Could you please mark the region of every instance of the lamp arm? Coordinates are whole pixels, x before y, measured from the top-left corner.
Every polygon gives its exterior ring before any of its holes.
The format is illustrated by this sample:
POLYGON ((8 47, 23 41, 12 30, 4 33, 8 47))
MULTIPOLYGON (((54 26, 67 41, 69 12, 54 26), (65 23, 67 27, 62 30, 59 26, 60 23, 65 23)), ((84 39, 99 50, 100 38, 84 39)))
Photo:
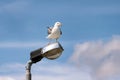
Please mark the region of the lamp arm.
POLYGON ((30 59, 27 63, 26 68, 26 70, 30 70, 33 63, 30 59))
POLYGON ((27 63, 26 68, 26 80, 31 80, 31 67, 33 63, 30 59, 27 63))

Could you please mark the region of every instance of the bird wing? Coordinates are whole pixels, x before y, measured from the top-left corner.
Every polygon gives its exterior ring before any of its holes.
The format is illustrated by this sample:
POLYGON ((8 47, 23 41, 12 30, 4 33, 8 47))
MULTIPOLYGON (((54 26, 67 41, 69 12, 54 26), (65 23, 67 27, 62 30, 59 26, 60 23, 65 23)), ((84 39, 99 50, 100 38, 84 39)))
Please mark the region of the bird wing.
POLYGON ((46 27, 48 28, 47 33, 50 34, 51 34, 53 27, 46 27))
POLYGON ((62 35, 62 32, 60 28, 60 35, 62 35))

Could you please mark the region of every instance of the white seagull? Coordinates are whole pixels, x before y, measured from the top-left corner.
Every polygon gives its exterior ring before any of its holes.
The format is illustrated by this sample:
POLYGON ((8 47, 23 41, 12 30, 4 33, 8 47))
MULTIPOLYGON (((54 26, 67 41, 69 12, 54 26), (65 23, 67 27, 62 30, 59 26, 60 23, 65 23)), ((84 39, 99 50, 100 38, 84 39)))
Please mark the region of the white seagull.
POLYGON ((57 41, 60 36, 61 34, 62 36, 62 32, 60 28, 62 25, 60 22, 56 22, 53 27, 48 27, 48 31, 47 29, 48 33, 48 36, 45 38, 50 39, 55 39, 56 41, 57 43, 57 41))

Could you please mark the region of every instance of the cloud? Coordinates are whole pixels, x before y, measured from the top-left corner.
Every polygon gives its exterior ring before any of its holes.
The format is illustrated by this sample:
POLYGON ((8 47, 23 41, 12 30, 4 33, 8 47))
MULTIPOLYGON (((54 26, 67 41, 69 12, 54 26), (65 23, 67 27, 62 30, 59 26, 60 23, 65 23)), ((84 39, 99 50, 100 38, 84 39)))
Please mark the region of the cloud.
MULTIPOLYGON (((120 36, 114 36, 108 41, 104 41, 100 40, 96 41, 90 41, 79 44, 76 44, 74 50, 74 52, 70 59, 70 63, 71 62, 80 66, 86 66, 90 68, 91 72, 93 77, 97 79, 95 80, 102 80, 106 79, 107 80, 112 80, 107 78, 111 78, 117 75, 120 75, 120 61, 119 63, 120 59, 120 36)), ((119 78, 120 80, 120 77, 119 78)))
POLYGON ((46 42, 40 43, 42 42, 0 42, 0 48, 29 48, 27 47, 32 48, 40 47, 40 45, 44 45, 42 44, 46 42))
POLYGON ((95 15, 100 15, 105 14, 103 15, 110 14, 119 14, 120 13, 119 8, 120 6, 115 6, 117 5, 111 6, 107 5, 103 6, 104 5, 100 6, 102 5, 98 6, 94 6, 82 7, 80 9, 82 15, 88 15, 86 14, 95 15))
POLYGON ((1 77, 0 75, 0 80, 16 80, 10 77, 6 76, 2 77, 4 76, 1 77))
MULTIPOLYGON (((42 47, 44 46, 49 42, 43 41, 38 42, 40 41, 26 41, 28 42, 24 41, 23 42, 21 41, 22 42, 16 41, 12 42, 14 41, 0 41, 0 48, 29 48, 27 47, 32 48, 42 47)), ((66 46, 72 45, 76 42, 66 41, 61 41, 61 43, 60 41, 61 45, 66 46)))
POLYGON ((28 10, 26 9, 28 6, 28 2, 21 0, 22 1, 16 0, 18 1, 12 1, 8 3, 4 2, 0 7, 0 12, 2 13, 6 12, 9 13, 13 13, 11 14, 16 13, 20 13, 26 11, 24 10, 28 10))
MULTIPOLYGON (((72 64, 68 63, 61 63, 53 61, 52 62, 50 61, 47 62, 43 60, 43 61, 32 66, 32 79, 38 80, 42 79, 47 80, 74 80, 72 79, 79 80, 77 79, 86 80, 118 80, 120 79, 119 74, 120 76, 120 57, 120 36, 114 36, 108 41, 99 40, 97 41, 90 41, 79 44, 76 44, 73 55, 71 55, 70 62, 72 62, 72 64)), ((25 80, 25 65, 27 64, 17 63, 10 63, 8 64, 1 64, 0 67, 0 79, 9 80, 25 80)))
MULTIPOLYGON (((11 72, 15 73, 21 73, 25 71, 23 70, 25 67, 25 65, 24 64, 16 63, 12 63, 10 64, 4 64, 0 65, 0 73, 6 74, 11 72)), ((11 74, 12 74, 13 73, 11 73, 11 74)))
POLYGON ((4 5, 0 6, 0 12, 3 12, 12 13, 13 15, 22 13, 23 15, 23 13, 29 15, 27 14, 31 14, 32 15, 37 13, 37 15, 43 14, 42 15, 46 14, 46 16, 49 12, 49 15, 58 14, 66 14, 64 15, 68 14, 68 12, 72 14, 73 15, 92 15, 107 14, 119 14, 120 12, 119 8, 120 6, 116 4, 112 4, 112 7, 110 3, 104 4, 106 5, 101 4, 101 5, 96 2, 96 4, 99 4, 96 6, 97 5, 93 6, 92 4, 92 6, 88 4, 89 5, 84 4, 86 5, 82 5, 85 3, 75 2, 76 3, 80 3, 76 5, 74 3, 74 8, 73 6, 73 2, 69 2, 69 5, 68 2, 64 1, 60 2, 56 1, 58 2, 55 1, 51 3, 52 2, 45 2, 43 1, 36 3, 36 1, 30 1, 32 0, 27 1, 23 0, 19 0, 15 1, 11 1, 10 3, 4 3, 4 5), (54 6, 57 5, 57 7, 54 6), (72 13, 74 12, 75 12, 77 13, 72 13), (60 4, 55 4, 58 3, 60 4), (72 8, 72 12, 71 11, 72 8))
MULTIPOLYGON (((80 69, 76 67, 68 64, 64 64, 53 62, 55 63, 49 62, 51 63, 41 62, 39 65, 39 63, 32 66, 32 79, 35 80, 42 80, 40 79, 49 80, 71 80, 75 79, 75 80, 79 79, 84 80, 92 80, 89 74, 83 71, 79 70, 80 69)), ((17 63, 13 63, 15 64, 4 64, 0 65, 0 69, 2 68, 2 71, 5 71, 5 72, 1 72, 6 74, 1 74, 0 72, 0 80, 25 80, 25 64, 17 63), (8 67, 1 67, 3 66, 7 66, 8 67), (7 74, 6 72, 5 69, 6 71, 7 69, 7 74), (15 71, 16 69, 16 73, 15 71), (10 69, 12 70, 9 70, 10 69), (10 76, 7 76, 8 75, 10 76)))

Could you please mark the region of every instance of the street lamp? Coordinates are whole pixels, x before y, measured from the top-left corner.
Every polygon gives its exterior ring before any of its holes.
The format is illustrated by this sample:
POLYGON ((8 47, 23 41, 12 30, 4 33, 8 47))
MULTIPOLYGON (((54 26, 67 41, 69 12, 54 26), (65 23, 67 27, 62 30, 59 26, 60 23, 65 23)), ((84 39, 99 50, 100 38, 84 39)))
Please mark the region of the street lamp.
POLYGON ((50 44, 49 44, 46 46, 42 48, 40 48, 31 52, 30 55, 30 59, 27 63, 26 68, 26 80, 31 80, 31 68, 32 64, 38 62, 43 58, 44 58, 44 57, 48 59, 53 60, 57 58, 61 55, 64 50, 60 43, 59 42, 55 42, 50 44))

